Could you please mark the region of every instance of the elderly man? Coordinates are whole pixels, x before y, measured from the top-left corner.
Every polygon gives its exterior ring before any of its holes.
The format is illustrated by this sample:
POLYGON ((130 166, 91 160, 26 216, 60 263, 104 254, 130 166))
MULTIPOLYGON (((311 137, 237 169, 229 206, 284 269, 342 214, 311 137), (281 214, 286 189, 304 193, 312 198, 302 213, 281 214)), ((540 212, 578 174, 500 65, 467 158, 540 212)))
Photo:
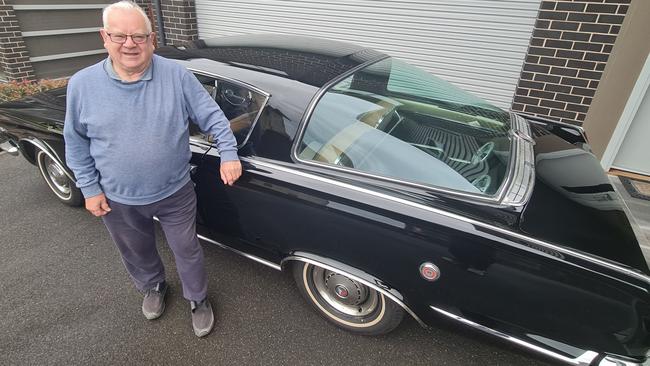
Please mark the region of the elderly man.
POLYGON ((232 185, 241 175, 241 165, 237 156, 235 139, 224 114, 193 75, 176 63, 153 54, 154 34, 149 20, 140 7, 130 1, 121 1, 108 6, 103 13, 103 28, 100 32, 109 55, 107 59, 78 72, 69 81, 64 132, 67 164, 73 171, 85 199, 86 209, 94 215, 102 218, 122 257, 123 262, 135 285, 144 295, 142 310, 147 319, 156 319, 164 312, 167 287, 164 268, 155 245, 153 216, 158 218, 174 255, 185 298, 190 301, 192 323, 195 334, 200 337, 207 335, 215 324, 212 308, 207 298, 207 282, 202 249, 197 239, 195 226, 196 198, 189 172, 190 157, 188 123, 189 118, 203 131, 214 136, 221 159, 221 178, 224 184, 232 185))

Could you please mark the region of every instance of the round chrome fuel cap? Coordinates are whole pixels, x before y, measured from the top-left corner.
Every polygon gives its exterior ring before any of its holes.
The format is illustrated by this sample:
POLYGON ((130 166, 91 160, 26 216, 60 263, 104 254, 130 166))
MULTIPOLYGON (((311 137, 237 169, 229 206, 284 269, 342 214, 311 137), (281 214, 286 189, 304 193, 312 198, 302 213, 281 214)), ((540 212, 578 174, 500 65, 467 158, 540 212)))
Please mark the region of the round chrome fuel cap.
POLYGON ((438 267, 432 263, 428 262, 423 262, 420 266, 419 270, 421 277, 428 281, 436 281, 440 276, 440 271, 438 267))

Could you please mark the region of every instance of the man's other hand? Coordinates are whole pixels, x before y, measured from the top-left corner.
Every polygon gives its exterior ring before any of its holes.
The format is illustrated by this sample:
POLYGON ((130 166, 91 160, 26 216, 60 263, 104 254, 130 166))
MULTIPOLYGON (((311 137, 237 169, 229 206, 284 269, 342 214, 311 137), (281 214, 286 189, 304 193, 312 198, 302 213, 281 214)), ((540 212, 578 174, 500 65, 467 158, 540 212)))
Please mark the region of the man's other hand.
POLYGON ((101 194, 87 198, 85 200, 85 206, 88 211, 96 217, 100 217, 105 215, 111 211, 105 196, 102 192, 101 194))
POLYGON ((220 169, 220 173, 222 181, 226 185, 232 186, 242 174, 242 168, 241 163, 238 159, 234 161, 226 161, 221 163, 220 169))

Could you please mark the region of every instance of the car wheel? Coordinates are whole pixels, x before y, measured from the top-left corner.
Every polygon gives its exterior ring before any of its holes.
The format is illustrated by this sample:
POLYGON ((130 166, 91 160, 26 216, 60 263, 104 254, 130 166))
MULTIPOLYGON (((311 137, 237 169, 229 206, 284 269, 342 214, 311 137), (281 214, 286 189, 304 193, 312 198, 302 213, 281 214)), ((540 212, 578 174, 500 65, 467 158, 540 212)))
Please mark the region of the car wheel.
POLYGON ((39 150, 36 157, 37 163, 42 176, 52 192, 56 195, 59 200, 64 203, 71 206, 80 206, 83 201, 83 197, 81 191, 76 187, 74 183, 65 173, 62 167, 52 159, 43 151, 39 150))
POLYGON ((341 328, 361 335, 378 335, 388 333, 399 325, 404 315, 404 309, 381 293, 359 282, 344 275, 312 264, 301 262, 295 262, 293 268, 293 274, 297 285, 304 298, 326 319, 341 328))

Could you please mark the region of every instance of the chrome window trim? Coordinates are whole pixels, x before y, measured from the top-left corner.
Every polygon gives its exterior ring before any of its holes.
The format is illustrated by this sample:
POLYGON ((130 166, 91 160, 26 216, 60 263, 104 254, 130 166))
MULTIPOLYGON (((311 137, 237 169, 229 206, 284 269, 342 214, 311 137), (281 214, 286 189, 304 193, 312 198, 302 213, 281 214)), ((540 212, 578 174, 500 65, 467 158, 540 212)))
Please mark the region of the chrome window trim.
POLYGON ((253 85, 240 80, 225 76, 212 72, 207 71, 198 69, 189 66, 185 68, 193 73, 197 73, 204 76, 217 78, 226 80, 226 81, 234 83, 253 90, 270 98, 271 94, 253 85))
MULTIPOLYGON (((361 171, 354 169, 299 158, 298 147, 302 141, 309 121, 318 103, 331 87, 363 68, 392 57, 387 55, 379 58, 368 61, 351 69, 325 84, 312 99, 300 122, 300 127, 293 144, 291 151, 292 157, 297 161, 307 165, 316 166, 385 181, 394 183, 405 184, 410 186, 448 194, 476 202, 517 207, 524 205, 532 192, 532 186, 528 189, 528 193, 520 196, 511 194, 517 159, 517 151, 526 140, 519 138, 511 138, 511 157, 508 168, 508 174, 498 190, 493 196, 478 194, 442 187, 418 183, 361 171)), ((527 180, 517 179, 518 187, 525 184, 527 180)), ((511 132, 514 124, 513 120, 515 115, 511 112, 511 132)), ((527 154, 523 158, 533 161, 527 154)), ((534 168, 532 178, 534 182, 534 168)))
MULTIPOLYGON (((264 96, 265 98, 262 104, 251 125, 250 129, 242 143, 237 145, 238 148, 244 146, 249 140, 253 130, 254 130, 263 111, 266 107, 271 96, 271 94, 253 85, 233 78, 227 77, 211 72, 201 70, 190 67, 186 67, 190 72, 198 74, 205 76, 223 80, 246 88, 250 90, 258 93, 264 96)), ((212 147, 213 145, 207 142, 202 142, 202 140, 192 139, 190 141, 197 142, 201 142, 206 146, 212 147)))
POLYGON ((543 117, 527 114, 520 111, 510 111, 516 114, 521 117, 527 120, 530 118, 532 123, 541 124, 547 122, 565 127, 572 129, 578 130, 581 134, 585 135, 585 131, 582 126, 574 125, 569 123, 558 121, 543 117))
POLYGON ((410 308, 394 295, 384 289, 361 278, 327 264, 322 263, 313 259, 295 255, 291 255, 282 259, 281 265, 287 262, 296 260, 322 267, 322 268, 342 274, 371 288, 381 293, 389 298, 400 306, 420 324, 423 328, 429 328, 429 326, 420 319, 410 308))
POLYGON ((534 149, 533 151, 534 140, 532 136, 530 127, 526 120, 514 113, 510 113, 511 117, 511 128, 510 133, 513 140, 513 146, 512 157, 513 165, 510 169, 509 177, 507 180, 507 188, 504 192, 500 202, 505 205, 515 207, 523 206, 531 197, 534 186, 535 177, 534 158, 534 149))
POLYGON ((588 366, 599 356, 599 353, 593 351, 587 350, 578 357, 572 358, 520 339, 477 323, 431 305, 429 307, 437 313, 480 331, 484 332, 502 339, 524 347, 530 350, 540 353, 571 365, 588 366))
POLYGON ((374 59, 364 62, 334 78, 322 86, 316 94, 312 98, 307 108, 300 121, 298 131, 292 145, 291 152, 292 157, 298 161, 305 162, 298 157, 298 145, 303 139, 307 124, 317 104, 327 91, 333 86, 356 72, 368 66, 386 59, 391 56, 384 55, 374 59))
MULTIPOLYGON (((650 277, 644 274, 598 258, 547 242, 499 227, 487 224, 476 220, 428 206, 361 187, 308 173, 253 157, 241 157, 240 160, 278 170, 310 179, 371 195, 416 208, 436 214, 461 221, 476 226, 489 229, 514 239, 518 239, 534 244, 587 261, 629 276, 650 284, 650 277)), ((555 256, 550 255, 547 257, 560 261, 565 261, 555 256)), ((521 249, 522 246, 516 246, 510 243, 503 243, 521 249)), ((526 246, 537 253, 541 252, 540 250, 526 246)), ((645 291, 645 289, 638 287, 645 291)))

